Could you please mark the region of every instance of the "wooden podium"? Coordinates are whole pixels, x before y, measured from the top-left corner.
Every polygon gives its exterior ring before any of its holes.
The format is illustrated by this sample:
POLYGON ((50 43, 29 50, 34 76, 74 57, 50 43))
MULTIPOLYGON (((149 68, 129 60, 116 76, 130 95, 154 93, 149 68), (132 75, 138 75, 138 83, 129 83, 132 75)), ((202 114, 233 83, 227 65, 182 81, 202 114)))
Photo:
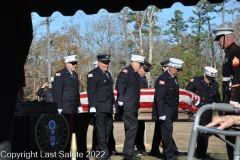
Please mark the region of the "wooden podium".
MULTIPOLYGON (((64 156, 59 157, 59 155, 55 156, 54 154, 52 157, 47 157, 40 155, 41 153, 36 141, 36 137, 35 128, 37 123, 39 119, 44 113, 29 113, 25 114, 21 112, 17 112, 14 117, 13 139, 12 140, 12 153, 16 153, 18 154, 22 153, 22 156, 18 158, 23 160, 27 159, 36 160, 44 159, 61 160, 68 160, 72 159, 67 156, 63 155, 64 156), (29 156, 31 157, 27 157, 26 158, 27 154, 33 154, 29 156)), ((70 153, 71 137, 72 133, 76 133, 77 145, 77 149, 78 153, 81 153, 85 156, 81 158, 76 158, 81 160, 85 159, 87 160, 90 158, 86 157, 87 153, 87 147, 86 143, 87 139, 87 132, 89 124, 94 114, 86 113, 77 113, 73 114, 62 114, 66 120, 68 124, 69 128, 69 138, 65 148, 62 153, 70 153)), ((59 114, 57 113, 53 113, 46 111, 47 113, 45 114, 59 114)), ((45 109, 47 109, 47 105, 45 105, 45 109)), ((27 104, 27 106, 32 106, 29 104, 27 104)), ((23 102, 21 105, 24 106, 23 102)), ((37 108, 39 107, 34 106, 37 108)))

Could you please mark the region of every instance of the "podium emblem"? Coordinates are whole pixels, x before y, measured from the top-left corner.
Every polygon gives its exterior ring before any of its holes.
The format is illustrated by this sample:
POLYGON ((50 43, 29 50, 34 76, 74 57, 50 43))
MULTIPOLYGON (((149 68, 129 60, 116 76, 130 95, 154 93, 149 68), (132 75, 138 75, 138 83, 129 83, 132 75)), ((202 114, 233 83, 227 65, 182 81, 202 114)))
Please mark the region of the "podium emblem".
POLYGON ((64 150, 68 142, 69 138, 69 127, 67 121, 63 115, 59 114, 43 114, 38 120, 36 124, 35 131, 35 138, 38 146, 41 151, 45 153, 60 153, 58 152, 64 150))

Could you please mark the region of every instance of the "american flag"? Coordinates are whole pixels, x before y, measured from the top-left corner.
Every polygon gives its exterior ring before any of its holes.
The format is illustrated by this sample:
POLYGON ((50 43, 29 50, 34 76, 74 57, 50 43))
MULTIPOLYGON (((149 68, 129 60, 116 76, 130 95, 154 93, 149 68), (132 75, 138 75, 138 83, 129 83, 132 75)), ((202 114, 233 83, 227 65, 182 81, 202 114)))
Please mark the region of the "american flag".
MULTIPOLYGON (((195 113, 198 109, 198 107, 197 107, 200 102, 200 97, 194 93, 186 90, 184 89, 179 89, 179 103, 178 107, 182 109, 186 109, 191 112, 195 113)), ((153 104, 155 89, 141 89, 140 94, 140 108, 143 109, 152 109, 153 105, 153 104)), ((83 112, 88 112, 88 97, 87 92, 81 92, 80 95, 80 99, 83 110, 83 112)), ((116 89, 115 91, 114 89, 114 94, 116 100, 117 93, 116 89)))

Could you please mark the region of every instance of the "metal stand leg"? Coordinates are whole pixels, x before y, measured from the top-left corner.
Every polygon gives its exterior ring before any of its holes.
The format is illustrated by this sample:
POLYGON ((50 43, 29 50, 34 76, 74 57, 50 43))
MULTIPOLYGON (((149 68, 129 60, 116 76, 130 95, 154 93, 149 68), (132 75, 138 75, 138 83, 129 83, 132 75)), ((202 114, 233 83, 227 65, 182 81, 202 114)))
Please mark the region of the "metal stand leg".
POLYGON ((193 160, 194 158, 195 149, 198 133, 198 131, 193 129, 192 129, 191 133, 191 137, 190 138, 188 151, 187 158, 186 160, 193 160))
POLYGON ((240 158, 240 136, 236 136, 235 146, 234 155, 234 160, 239 160, 240 158))

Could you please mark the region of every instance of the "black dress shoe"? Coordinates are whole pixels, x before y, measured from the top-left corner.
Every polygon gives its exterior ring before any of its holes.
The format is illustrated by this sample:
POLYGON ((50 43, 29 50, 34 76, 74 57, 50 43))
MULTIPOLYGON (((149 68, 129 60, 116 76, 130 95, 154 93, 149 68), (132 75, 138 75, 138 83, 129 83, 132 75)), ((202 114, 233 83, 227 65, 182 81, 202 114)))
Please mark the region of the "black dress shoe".
POLYGON ((211 158, 210 155, 206 154, 204 155, 196 155, 195 157, 198 159, 205 159, 203 158, 208 159, 206 158, 211 158))
POLYGON ((149 156, 162 157, 163 157, 163 154, 159 152, 153 152, 151 151, 147 153, 149 156))
POLYGON ((111 151, 111 155, 119 155, 121 154, 116 151, 117 150, 112 150, 114 151, 111 151))
POLYGON ((174 156, 177 156, 185 154, 183 153, 185 152, 180 152, 176 150, 175 152, 174 150, 174 156))
POLYGON ((96 157, 95 160, 111 160, 111 158, 110 157, 106 157, 102 156, 104 157, 96 157))
POLYGON ((133 157, 124 157, 123 160, 141 160, 141 157, 131 156, 133 157))
POLYGON ((135 154, 138 155, 143 156, 147 156, 148 154, 146 151, 142 150, 135 150, 135 154))

